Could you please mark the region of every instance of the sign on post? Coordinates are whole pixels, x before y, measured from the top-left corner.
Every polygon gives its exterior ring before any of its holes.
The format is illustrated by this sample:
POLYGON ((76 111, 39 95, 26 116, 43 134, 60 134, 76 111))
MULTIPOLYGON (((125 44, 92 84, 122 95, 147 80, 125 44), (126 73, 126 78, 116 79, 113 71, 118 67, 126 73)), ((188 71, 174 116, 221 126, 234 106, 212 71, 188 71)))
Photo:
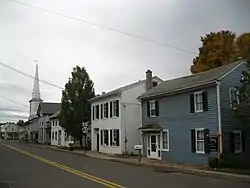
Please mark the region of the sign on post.
POLYGON ((84 122, 83 124, 82 122, 82 133, 84 134, 88 133, 88 123, 84 122))
POLYGON ((218 137, 216 136, 209 136, 209 151, 212 152, 217 152, 218 150, 218 137))

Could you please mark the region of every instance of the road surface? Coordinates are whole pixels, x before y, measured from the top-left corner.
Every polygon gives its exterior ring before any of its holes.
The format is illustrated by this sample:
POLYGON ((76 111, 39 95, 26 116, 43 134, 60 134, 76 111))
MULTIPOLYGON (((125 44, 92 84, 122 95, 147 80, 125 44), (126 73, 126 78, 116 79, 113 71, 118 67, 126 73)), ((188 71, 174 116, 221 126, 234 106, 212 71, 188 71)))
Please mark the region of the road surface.
POLYGON ((74 155, 69 153, 55 151, 51 150, 18 143, 5 143, 5 145, 0 148, 0 182, 11 182, 15 188, 67 188, 71 187, 76 188, 99 188, 103 187, 118 188, 192 188, 196 187, 209 188, 217 187, 222 188, 249 188, 250 184, 234 181, 203 177, 188 175, 177 173, 167 173, 159 172, 146 168, 135 166, 109 161, 74 155))

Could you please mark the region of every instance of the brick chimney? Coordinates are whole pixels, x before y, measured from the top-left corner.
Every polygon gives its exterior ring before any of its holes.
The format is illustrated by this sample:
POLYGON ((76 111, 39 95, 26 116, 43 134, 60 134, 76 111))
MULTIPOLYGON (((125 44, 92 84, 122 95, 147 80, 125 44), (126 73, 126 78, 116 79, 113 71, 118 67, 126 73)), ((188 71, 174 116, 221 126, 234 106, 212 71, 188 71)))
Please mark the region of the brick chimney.
POLYGON ((147 70, 146 75, 146 91, 150 90, 153 86, 152 77, 152 71, 151 70, 147 70))

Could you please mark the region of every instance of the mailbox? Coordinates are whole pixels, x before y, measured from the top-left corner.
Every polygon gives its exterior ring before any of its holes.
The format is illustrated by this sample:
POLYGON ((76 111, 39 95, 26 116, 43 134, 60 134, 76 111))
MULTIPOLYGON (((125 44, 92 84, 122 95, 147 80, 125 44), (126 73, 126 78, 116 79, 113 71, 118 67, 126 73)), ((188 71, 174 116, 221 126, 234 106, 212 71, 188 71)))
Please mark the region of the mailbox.
POLYGON ((142 145, 134 145, 134 150, 142 150, 142 145))

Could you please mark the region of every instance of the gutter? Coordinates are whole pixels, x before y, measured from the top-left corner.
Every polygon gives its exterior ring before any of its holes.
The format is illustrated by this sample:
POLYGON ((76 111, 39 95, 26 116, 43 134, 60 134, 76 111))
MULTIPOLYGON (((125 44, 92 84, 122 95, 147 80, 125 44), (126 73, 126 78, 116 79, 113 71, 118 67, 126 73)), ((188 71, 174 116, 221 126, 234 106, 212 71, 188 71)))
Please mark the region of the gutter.
POLYGON ((219 133, 221 136, 219 137, 220 139, 220 153, 222 153, 222 147, 223 149, 222 144, 223 144, 222 141, 222 131, 221 118, 221 109, 220 94, 220 82, 218 81, 216 81, 217 98, 217 102, 218 118, 218 127, 219 133))
POLYGON ((121 94, 121 92, 117 92, 119 93, 109 94, 111 95, 107 95, 103 94, 106 96, 99 95, 101 96, 95 96, 97 97, 88 100, 88 102, 92 103, 95 102, 105 99, 112 97, 120 96, 121 94))

